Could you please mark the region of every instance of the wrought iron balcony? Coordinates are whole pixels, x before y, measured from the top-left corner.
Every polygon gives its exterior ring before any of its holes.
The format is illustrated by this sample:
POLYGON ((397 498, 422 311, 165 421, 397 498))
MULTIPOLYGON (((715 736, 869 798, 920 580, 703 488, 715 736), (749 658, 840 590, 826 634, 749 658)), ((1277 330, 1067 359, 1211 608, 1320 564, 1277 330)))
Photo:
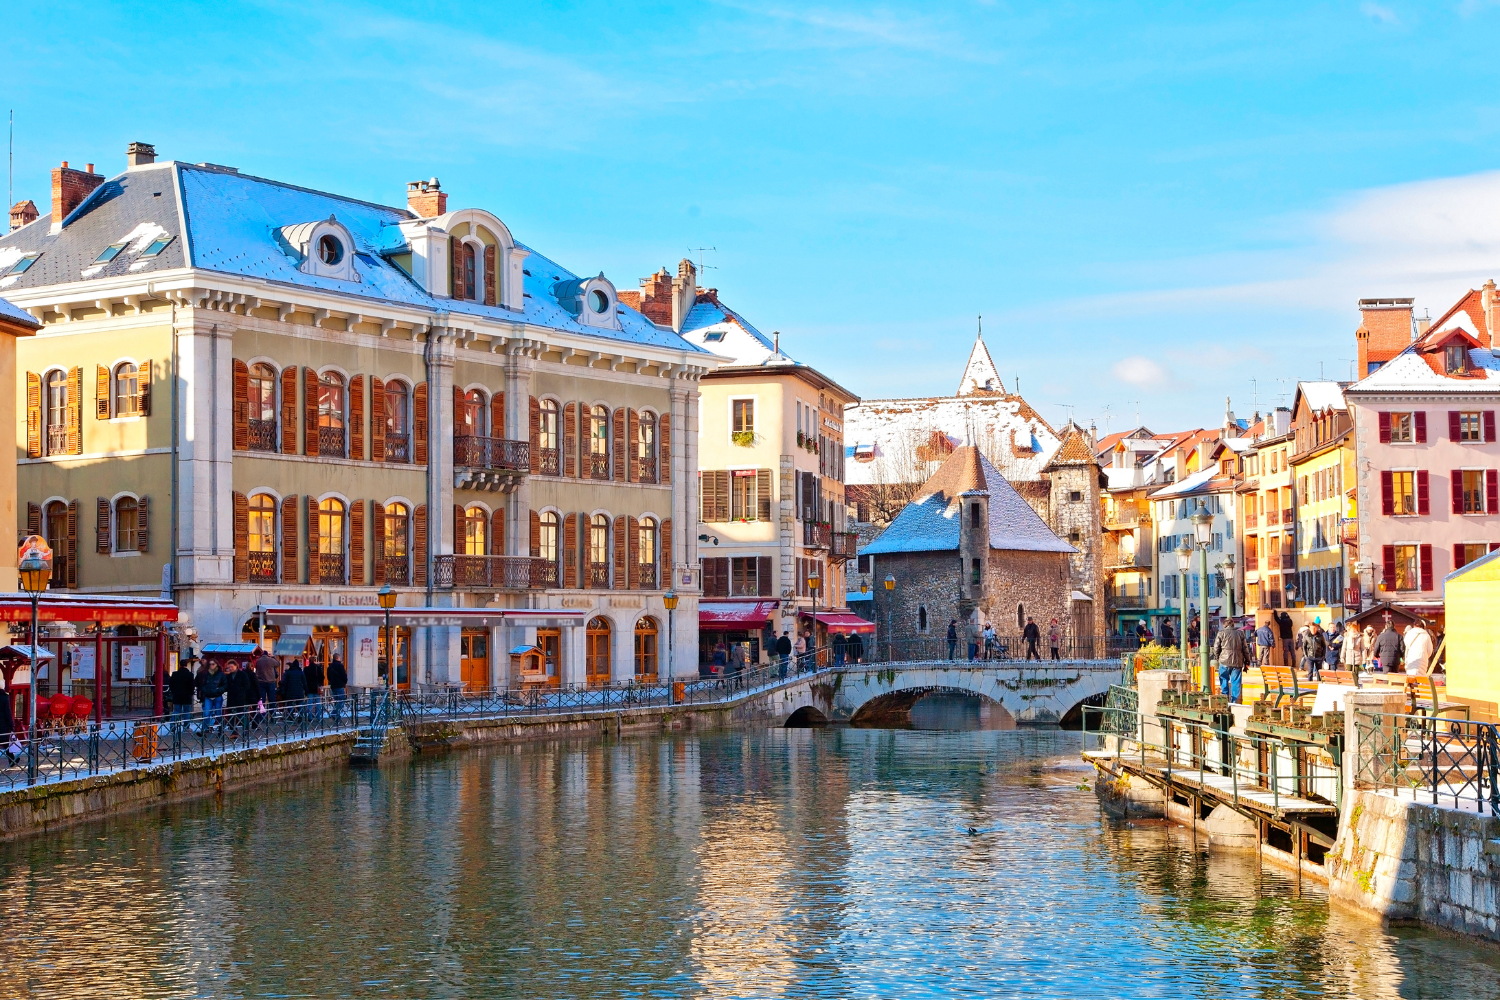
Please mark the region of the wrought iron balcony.
POLYGON ((410 583, 410 559, 406 556, 383 556, 385 582, 394 585, 406 585, 410 583))
MULTIPOLYGON (((453 450, 455 473, 455 488, 505 493, 512 492, 529 472, 530 460, 530 442, 500 438, 465 435, 454 436, 453 450)), ((555 448, 552 453, 555 462, 556 453, 555 448)))
POLYGON ((855 557, 858 537, 856 532, 836 532, 831 533, 830 539, 831 543, 830 558, 847 560, 855 557))
POLYGON ((526 590, 556 585, 556 565, 550 561, 523 556, 443 554, 435 557, 435 586, 441 588, 513 590, 526 590))
POLYGON ((1144 595, 1132 594, 1112 594, 1109 602, 1117 609, 1144 609, 1148 607, 1150 599, 1144 595))
POLYGON ((540 448, 539 464, 540 474, 554 476, 560 475, 560 453, 558 448, 540 448))
POLYGON ((638 586, 642 589, 655 589, 657 585, 657 567, 651 563, 639 563, 637 569, 638 586))
POLYGON ((587 586, 591 589, 608 589, 610 585, 610 564, 606 562, 591 562, 588 566, 587 586))
POLYGON ((388 432, 384 438, 384 458, 385 462, 410 463, 412 459, 411 444, 411 438, 408 434, 394 435, 388 432))
POLYGON ((325 427, 321 426, 316 429, 320 456, 342 458, 347 456, 345 427, 325 427))
POLYGON ((249 573, 249 581, 255 583, 277 583, 277 560, 275 552, 259 552, 253 551, 248 553, 249 573))
POLYGON ((325 585, 346 585, 346 562, 343 553, 319 553, 317 557, 318 583, 325 585))
POLYGON ((636 482, 645 483, 657 483, 657 462, 652 458, 637 458, 636 482))
POLYGON ((832 528, 830 522, 804 521, 803 542, 804 547, 826 549, 830 547, 831 543, 832 528))
POLYGON ((276 422, 272 420, 249 419, 248 423, 249 427, 248 450, 267 452, 276 452, 280 450, 276 422))
POLYGON ((67 428, 63 426, 48 426, 47 431, 47 455, 54 455, 66 454, 67 449, 67 428))
POLYGON ((590 454, 587 459, 589 464, 587 473, 588 477, 597 480, 608 480, 610 476, 610 457, 606 454, 590 454))

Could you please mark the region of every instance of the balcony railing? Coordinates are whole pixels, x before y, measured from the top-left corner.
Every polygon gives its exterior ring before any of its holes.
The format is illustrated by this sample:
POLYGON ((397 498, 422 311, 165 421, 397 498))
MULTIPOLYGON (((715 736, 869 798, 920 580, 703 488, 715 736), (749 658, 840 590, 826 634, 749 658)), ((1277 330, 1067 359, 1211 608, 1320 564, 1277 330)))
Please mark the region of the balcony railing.
POLYGON ((655 589, 657 584, 657 567, 651 563, 639 563, 637 569, 638 584, 641 589, 655 589))
POLYGON ((410 559, 406 556, 384 556, 383 560, 384 566, 384 578, 387 583, 394 585, 406 585, 410 583, 410 559))
POLYGON ((1132 528, 1142 523, 1141 512, 1133 507, 1122 507, 1106 514, 1104 521, 1105 530, 1118 530, 1132 528))
POLYGON ((539 466, 541 474, 555 476, 560 474, 559 450, 555 448, 541 448, 539 452, 539 466))
POLYGON ((441 588, 459 588, 513 590, 524 590, 556 584, 556 565, 552 562, 525 556, 481 555, 456 555, 446 554, 435 556, 435 586, 441 588))
POLYGON ((830 547, 832 530, 830 523, 824 522, 804 521, 803 546, 811 548, 821 548, 825 549, 830 547))
POLYGON ((836 559, 850 559, 855 557, 858 537, 855 532, 832 532, 831 537, 830 557, 836 559))
POLYGON ((1281 512, 1281 523, 1289 525, 1293 523, 1293 510, 1290 508, 1284 508, 1281 512))
POLYGON ((412 459, 411 444, 411 439, 408 434, 394 435, 388 432, 384 439, 384 461, 389 462, 410 463, 412 459))
POLYGON ((276 452, 280 450, 276 422, 272 420, 249 419, 249 429, 248 448, 253 451, 276 452))
POLYGON ((1289 571, 1295 569, 1295 552, 1284 552, 1281 557, 1280 566, 1283 571, 1289 571))
POLYGON ((1274 526, 1279 523, 1279 516, 1277 510, 1273 509, 1266 512, 1265 520, 1266 526, 1274 526))
POLYGON ((318 448, 320 456, 341 458, 347 456, 345 427, 330 427, 318 426, 317 431, 318 448))
POLYGON ((277 560, 275 552, 248 552, 249 568, 249 581, 255 583, 275 583, 277 579, 277 560))
MULTIPOLYGON (((530 470, 529 442, 499 438, 463 435, 454 437, 454 462, 456 466, 465 467, 524 472, 530 470)), ((545 464, 546 449, 542 453, 545 464)), ((554 449, 553 454, 554 467, 556 453, 554 449)))
POLYGON ((657 462, 652 458, 637 458, 636 463, 636 481, 643 483, 655 483, 657 479, 657 462))
POLYGON ((1131 594, 1113 594, 1110 601, 1116 609, 1143 609, 1149 606, 1149 598, 1143 595, 1131 594))
POLYGON ((1259 556, 1252 554, 1245 556, 1245 563, 1244 568, 1246 572, 1257 572, 1259 569, 1259 556))
POLYGON ((1152 565, 1151 552, 1139 550, 1133 553, 1115 553, 1112 557, 1106 556, 1106 570, 1112 571, 1123 570, 1150 569, 1152 565))
POLYGON ((65 426, 49 426, 47 430, 47 455, 54 455, 65 454, 67 449, 67 430, 65 426))
POLYGON ((590 563, 588 567, 587 586, 591 589, 608 589, 610 584, 610 565, 607 561, 598 563, 590 563))
POLYGON ((1258 527, 1258 515, 1253 512, 1246 512, 1245 517, 1245 528, 1254 528, 1258 527))
POLYGON ((319 553, 317 557, 318 577, 318 583, 325 585, 346 585, 346 564, 344 555, 340 553, 319 553))
POLYGON ((606 454, 602 455, 590 453, 588 457, 588 466, 587 477, 598 480, 608 480, 610 476, 610 457, 606 454))

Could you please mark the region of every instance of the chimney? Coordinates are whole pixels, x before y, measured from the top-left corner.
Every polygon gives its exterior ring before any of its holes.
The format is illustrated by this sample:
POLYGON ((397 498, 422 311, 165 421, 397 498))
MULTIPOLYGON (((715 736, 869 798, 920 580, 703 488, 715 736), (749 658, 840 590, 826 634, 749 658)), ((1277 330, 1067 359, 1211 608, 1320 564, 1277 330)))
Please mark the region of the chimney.
MULTIPOLYGON (((1482 287, 1481 297, 1485 322, 1479 332, 1478 338, 1482 347, 1492 348, 1497 321, 1500 321, 1500 295, 1496 295, 1496 283, 1490 278, 1482 287)), ((1425 324, 1430 327, 1430 320, 1425 324)))
POLYGON ((156 159, 156 151, 153 144, 138 141, 129 143, 127 150, 127 168, 153 164, 156 159))
POLYGON ((1373 298, 1359 300, 1362 322, 1356 333, 1358 359, 1357 378, 1361 380, 1382 364, 1392 359, 1409 345, 1413 338, 1413 298, 1373 298))
POLYGON ((64 220, 104 181, 103 176, 94 173, 92 164, 87 164, 87 171, 81 171, 69 167, 67 161, 63 161, 60 167, 52 170, 52 227, 59 230, 64 220))
POLYGON ((773 353, 780 356, 779 341, 779 331, 773 331, 773 353))
POLYGON ((24 200, 13 205, 10 210, 10 230, 14 231, 36 220, 40 214, 33 200, 24 200))
POLYGON ((435 176, 427 180, 409 182, 407 187, 408 209, 419 218, 431 218, 445 214, 448 197, 446 193, 440 190, 440 182, 435 176))
POLYGON ((696 270, 690 260, 684 259, 679 262, 678 274, 672 281, 672 326, 675 332, 681 332, 687 316, 696 303, 697 292, 696 279, 696 270))

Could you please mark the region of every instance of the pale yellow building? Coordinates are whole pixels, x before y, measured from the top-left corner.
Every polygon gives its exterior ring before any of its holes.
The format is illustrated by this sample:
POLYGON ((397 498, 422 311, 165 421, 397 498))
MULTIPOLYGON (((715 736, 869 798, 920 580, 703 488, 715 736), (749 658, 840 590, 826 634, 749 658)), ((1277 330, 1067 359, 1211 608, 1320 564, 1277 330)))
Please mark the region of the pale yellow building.
POLYGON ((1500 723, 1500 618, 1495 612, 1500 606, 1500 553, 1492 552, 1448 575, 1444 581, 1446 668, 1446 698, 1469 705, 1473 719, 1500 723))
POLYGON ((1240 493, 1238 530, 1241 543, 1246 610, 1256 616, 1257 625, 1269 621, 1270 613, 1294 606, 1296 597, 1293 481, 1290 458, 1295 446, 1290 427, 1290 412, 1283 408, 1267 414, 1262 435, 1240 455, 1244 470, 1240 493), (1289 583, 1294 590, 1286 592, 1289 583))
MULTIPOLYGON (((0 385, 16 385, 17 339, 31 337, 42 326, 37 320, 0 297, 0 385)), ((14 460, 0 461, 0 519, 0 523, 11 524, 17 521, 17 467, 14 460)), ((18 589, 17 568, 17 547, 11 546, 8 539, 0 539, 0 592, 14 592, 18 589)), ((16 440, 16 410, 0 406, 0 439, 16 440)))
MULTIPOLYGON (((1324 626, 1343 617, 1353 563, 1357 562, 1354 432, 1340 383, 1330 381, 1299 383, 1292 410, 1294 449, 1290 459, 1295 501, 1297 595, 1309 607, 1327 611, 1331 617, 1323 619, 1324 626)), ((1352 610, 1358 611, 1357 594, 1352 610)))

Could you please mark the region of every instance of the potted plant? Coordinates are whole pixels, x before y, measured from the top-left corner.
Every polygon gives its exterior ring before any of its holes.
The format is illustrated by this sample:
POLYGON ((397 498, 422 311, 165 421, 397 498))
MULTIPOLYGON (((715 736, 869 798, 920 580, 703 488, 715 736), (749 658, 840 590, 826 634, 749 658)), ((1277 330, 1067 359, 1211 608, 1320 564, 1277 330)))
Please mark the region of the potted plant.
POLYGON ((734 445, 742 447, 749 447, 753 445, 754 441, 754 431, 740 431, 738 432, 733 432, 731 438, 734 445))

